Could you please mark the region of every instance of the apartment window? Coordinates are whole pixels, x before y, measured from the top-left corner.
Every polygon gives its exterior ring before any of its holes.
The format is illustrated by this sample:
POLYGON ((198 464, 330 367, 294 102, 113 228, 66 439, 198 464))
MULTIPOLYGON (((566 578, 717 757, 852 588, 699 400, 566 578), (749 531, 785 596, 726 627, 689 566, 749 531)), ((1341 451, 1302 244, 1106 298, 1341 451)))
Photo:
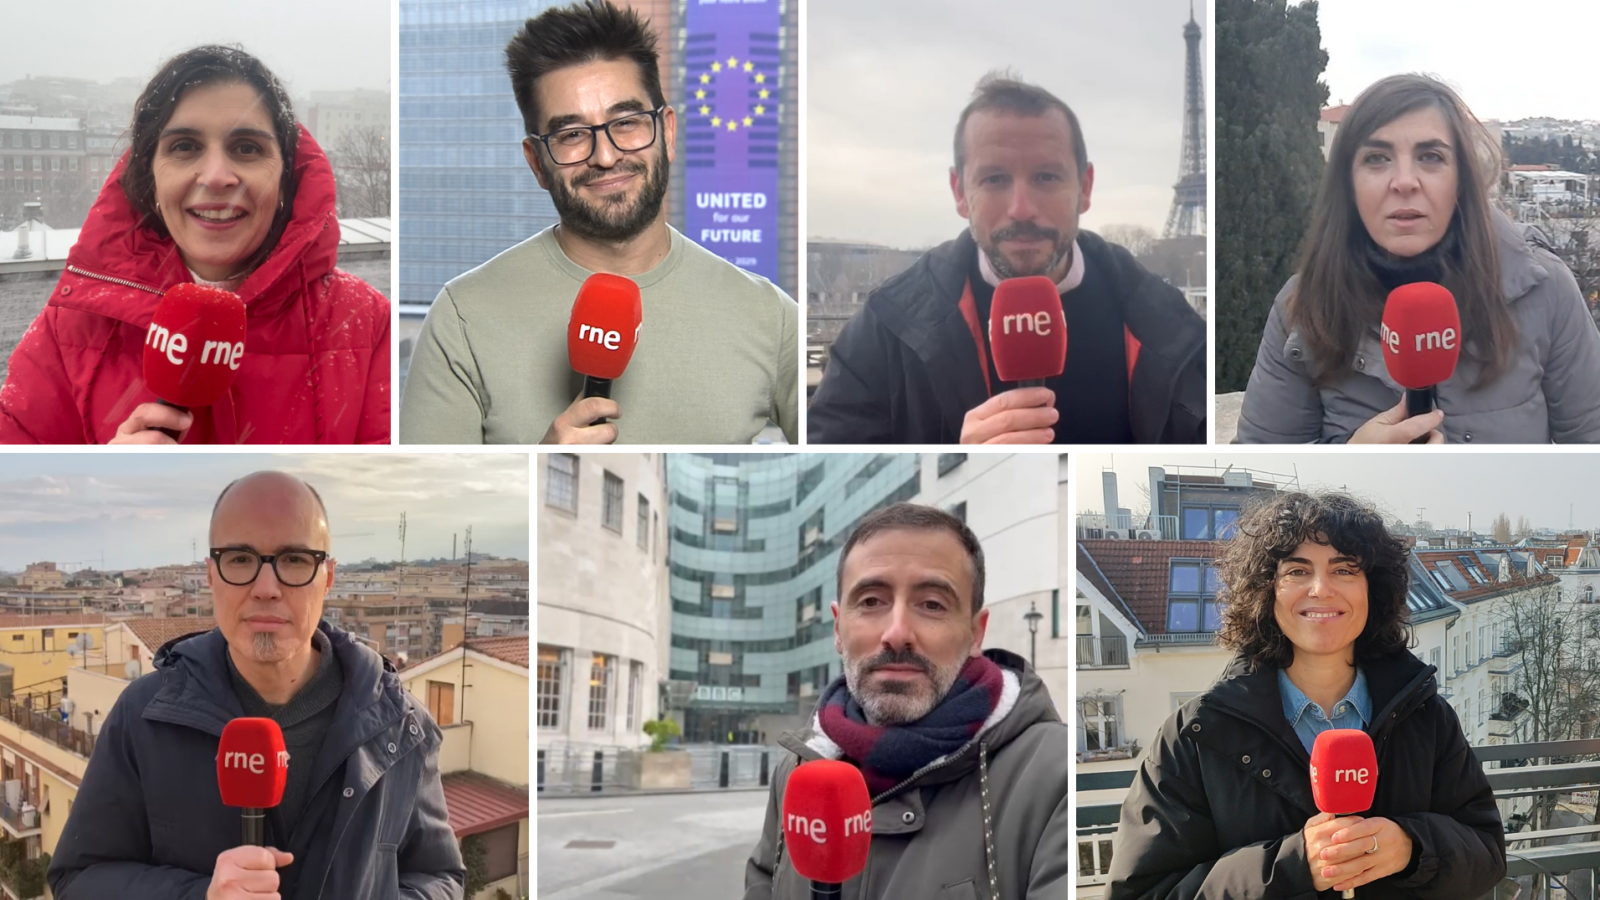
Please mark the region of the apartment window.
POLYGON ((1215 632, 1220 626, 1220 607, 1216 599, 1219 583, 1216 571, 1209 561, 1175 559, 1170 562, 1169 579, 1167 632, 1215 632))
POLYGON ((1238 515, 1237 507, 1220 507, 1183 505, 1181 513, 1181 538, 1187 540, 1218 540, 1230 537, 1238 515))
POLYGON ((629 674, 626 718, 627 716, 627 732, 631 735, 637 733, 639 726, 639 708, 643 675, 643 667, 641 662, 633 661, 629 663, 629 674))
POLYGON ((1487 626, 1480 626, 1478 630, 1478 659, 1482 660, 1488 657, 1488 642, 1487 637, 1488 631, 1487 626))
POLYGON ((1060 637, 1060 620, 1059 597, 1059 589, 1052 589, 1051 608, 1051 638, 1055 639, 1060 637))
POLYGON ((967 522, 967 501, 962 501, 949 507, 946 511, 959 520, 964 524, 967 522))
POLYGON ((1430 650, 1430 657, 1429 661, 1431 665, 1435 667, 1436 671, 1441 671, 1441 654, 1442 652, 1440 647, 1435 647, 1430 650))
POLYGON ((1108 837, 1100 837, 1082 840, 1078 842, 1079 858, 1079 876, 1083 878, 1091 878, 1097 875, 1108 875, 1112 857, 1113 840, 1108 837))
POLYGON ((11 146, 20 148, 22 145, 22 137, 20 133, 14 132, 11 136, 11 146))
POLYGON ((35 156, 31 158, 31 164, 32 171, 43 171, 43 158, 35 156))
POLYGON ((565 669, 563 652, 557 648, 540 645, 538 649, 537 671, 536 675, 537 727, 553 729, 560 728, 565 669))
POLYGON ((648 553, 649 547, 650 506, 646 497, 641 493, 637 499, 637 513, 636 526, 638 547, 648 553))
POLYGON ((546 505, 575 513, 577 509, 578 477, 578 457, 572 454, 549 454, 547 458, 547 484, 546 505))
POLYGON ((1118 700, 1114 698, 1085 698, 1080 702, 1081 719, 1083 730, 1083 751, 1090 752, 1110 749, 1120 745, 1117 710, 1118 700))
POLYGON ((588 716, 588 726, 590 730, 604 730, 608 727, 609 711, 608 705, 612 667, 612 658, 599 654, 592 656, 589 689, 588 716))
POLYGON ((963 453, 943 453, 939 455, 938 464, 938 475, 941 477, 952 471, 964 463, 967 458, 967 454, 963 453))
POLYGON ((49 143, 51 149, 60 149, 60 135, 51 133, 49 143))
POLYGON ((26 179, 21 177, 14 178, 14 189, 18 191, 25 191, 26 179))
POLYGON ((79 159, 76 157, 72 157, 68 159, 69 165, 69 170, 74 172, 79 171, 79 159))
POLYGON ((624 485, 622 479, 608 471, 604 473, 603 484, 602 525, 606 528, 621 534, 623 523, 623 495, 624 485))
POLYGON ((69 149, 78 149, 78 138, 76 134, 68 136, 68 145, 69 149))
POLYGON ((1452 661, 1452 673, 1459 673, 1463 668, 1461 646, 1461 639, 1460 635, 1453 635, 1451 639, 1452 661))
POLYGON ((441 727, 453 724, 455 684, 447 682, 440 682, 429 680, 427 684, 427 698, 428 708, 436 723, 441 727))
POLYGON ((42 147, 41 136, 37 133, 30 133, 30 144, 31 148, 38 149, 42 147))
POLYGON ((652 530, 654 537, 656 546, 659 554, 661 551, 661 545, 659 535, 659 513, 652 513, 652 530))
POLYGON ((52 157, 50 160, 50 171, 57 172, 61 171, 61 159, 58 157, 52 157))

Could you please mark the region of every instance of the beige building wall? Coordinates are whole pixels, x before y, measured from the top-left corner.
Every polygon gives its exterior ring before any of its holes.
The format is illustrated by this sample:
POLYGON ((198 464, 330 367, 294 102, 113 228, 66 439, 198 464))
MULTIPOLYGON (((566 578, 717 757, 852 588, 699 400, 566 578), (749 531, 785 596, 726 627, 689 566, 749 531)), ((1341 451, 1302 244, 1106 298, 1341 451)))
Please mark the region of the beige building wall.
POLYGON ((551 467, 566 463, 551 453, 535 457, 538 513, 537 644, 534 660, 537 704, 537 674, 542 656, 554 653, 560 662, 559 720, 554 727, 537 727, 537 746, 590 744, 633 747, 646 742, 641 725, 658 714, 658 682, 667 678, 670 609, 667 590, 667 502, 665 460, 662 454, 600 453, 577 456, 577 486, 575 509, 562 504, 563 494, 551 497, 551 467), (603 494, 607 472, 623 482, 620 532, 602 524, 603 494), (591 684, 596 656, 610 660, 609 683, 594 689, 597 727, 590 727, 591 684), (628 704, 632 663, 640 664, 630 728, 628 704), (641 495, 649 505, 641 548, 639 504, 641 495))
POLYGON ((14 671, 13 690, 21 692, 26 688, 54 679, 65 677, 69 668, 79 661, 65 651, 81 633, 89 633, 96 649, 104 646, 104 626, 57 626, 33 626, 0 630, 0 664, 11 666, 14 671))

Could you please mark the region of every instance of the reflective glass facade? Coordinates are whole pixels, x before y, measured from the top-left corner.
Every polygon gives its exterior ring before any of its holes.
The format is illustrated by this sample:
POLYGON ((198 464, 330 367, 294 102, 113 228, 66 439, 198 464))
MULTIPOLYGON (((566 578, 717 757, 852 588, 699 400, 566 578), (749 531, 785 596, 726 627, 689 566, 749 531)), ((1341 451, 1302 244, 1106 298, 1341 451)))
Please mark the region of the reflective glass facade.
POLYGON ((671 624, 670 678, 696 682, 697 694, 684 713, 685 741, 761 741, 762 715, 796 716, 808 713, 821 689, 840 674, 840 660, 833 647, 831 605, 836 593, 835 574, 838 551, 861 518, 876 509, 917 496, 922 458, 916 454, 841 454, 807 455, 672 454, 668 458, 671 624))
POLYGON ((399 272, 397 301, 402 305, 431 305, 444 283, 556 222, 555 208, 528 168, 521 151, 522 122, 504 65, 504 47, 527 19, 560 2, 552 0, 400 0, 400 89, 399 272))

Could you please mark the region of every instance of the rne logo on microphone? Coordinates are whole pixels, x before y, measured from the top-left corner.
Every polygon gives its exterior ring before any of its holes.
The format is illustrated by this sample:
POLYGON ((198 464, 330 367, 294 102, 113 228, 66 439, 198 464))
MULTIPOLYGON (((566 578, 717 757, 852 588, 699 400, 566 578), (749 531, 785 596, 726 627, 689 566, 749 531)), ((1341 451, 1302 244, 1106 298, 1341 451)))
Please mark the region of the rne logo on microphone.
POLYGON ((1051 328, 1051 315, 1043 310, 1032 314, 1010 314, 1002 317, 1002 334, 1013 334, 1013 325, 1017 334, 1027 331, 1042 335, 1049 335, 1051 328))
MULTIPOLYGON (((1334 769, 1334 780, 1336 784, 1342 782, 1352 782, 1365 785, 1370 778, 1370 770, 1364 767, 1357 769, 1334 769)), ((1310 771, 1313 784, 1318 783, 1318 768, 1313 764, 1310 771)))
MULTIPOLYGON (((620 333, 614 330, 607 331, 591 325, 580 325, 578 337, 580 341, 585 340, 602 345, 609 350, 617 350, 620 345, 620 333)), ((636 328, 636 340, 638 332, 636 328)))
POLYGON ((785 830, 795 834, 802 834, 811 838, 813 842, 820 844, 826 843, 826 823, 820 818, 810 819, 790 812, 786 818, 785 830))
MULTIPOLYGON (((171 332, 166 328, 152 322, 147 332, 146 346, 152 346, 159 352, 163 353, 172 365, 183 365, 183 355, 189 350, 187 337, 182 332, 171 332)), ((243 342, 228 343, 216 341, 207 341, 202 348, 201 363, 225 364, 232 370, 238 370, 244 351, 243 342)))
MULTIPOLYGON (((264 754, 258 752, 254 753, 242 751, 229 751, 224 753, 223 767, 233 769, 243 769, 255 774, 261 774, 265 772, 266 759, 264 754)), ((287 757, 287 752, 281 752, 278 758, 286 765, 287 757)))
MULTIPOLYGON (((1415 334, 1415 350, 1419 352, 1427 350, 1456 350, 1458 336, 1455 329, 1447 327, 1441 331, 1426 332, 1415 334)), ((1400 335, 1389 328, 1386 324, 1382 324, 1380 337, 1387 351, 1396 354, 1400 353, 1400 335)))

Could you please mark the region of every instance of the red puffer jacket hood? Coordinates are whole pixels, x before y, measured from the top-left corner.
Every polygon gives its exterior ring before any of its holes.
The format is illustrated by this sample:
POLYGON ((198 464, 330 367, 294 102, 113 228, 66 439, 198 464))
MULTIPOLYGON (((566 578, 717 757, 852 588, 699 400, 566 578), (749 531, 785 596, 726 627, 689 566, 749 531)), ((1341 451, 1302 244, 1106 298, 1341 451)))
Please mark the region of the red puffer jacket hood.
MULTIPOLYGON (((294 168, 297 183, 292 217, 272 253, 237 289, 248 311, 245 357, 228 395, 211 408, 198 408, 184 443, 389 443, 389 302, 373 287, 336 267, 339 240, 333 169, 312 136, 301 126, 294 168)), ((167 288, 193 280, 173 241, 142 227, 119 182, 129 159, 125 153, 92 207, 52 297, 12 354, 5 384, 0 387, 0 443, 106 443, 137 405, 155 400, 142 376, 143 341, 154 312, 167 288)))

